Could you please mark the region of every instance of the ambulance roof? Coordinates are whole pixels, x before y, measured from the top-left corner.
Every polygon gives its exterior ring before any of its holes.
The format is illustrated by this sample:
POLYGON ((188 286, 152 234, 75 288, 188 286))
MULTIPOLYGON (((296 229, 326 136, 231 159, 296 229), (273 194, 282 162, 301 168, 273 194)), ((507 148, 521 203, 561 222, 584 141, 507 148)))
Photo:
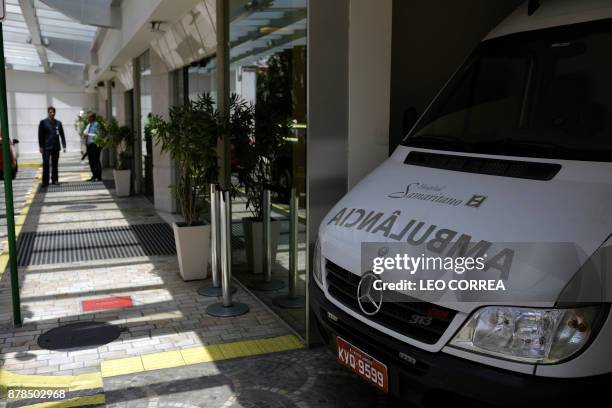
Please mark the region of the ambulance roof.
POLYGON ((525 1, 512 13, 489 33, 484 40, 499 37, 510 34, 578 23, 603 19, 612 18, 612 0, 545 0, 533 1, 525 1), (533 13, 529 15, 530 2, 533 13))

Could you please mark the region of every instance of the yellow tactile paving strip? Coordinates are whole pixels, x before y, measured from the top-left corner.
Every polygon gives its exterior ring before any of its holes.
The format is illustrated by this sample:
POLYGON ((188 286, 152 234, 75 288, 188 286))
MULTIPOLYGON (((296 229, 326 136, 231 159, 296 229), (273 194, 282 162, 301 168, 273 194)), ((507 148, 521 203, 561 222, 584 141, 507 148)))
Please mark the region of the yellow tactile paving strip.
POLYGON ((173 351, 142 355, 142 356, 103 361, 101 365, 102 377, 110 377, 147 371, 176 367, 235 358, 244 357, 303 348, 303 345, 297 337, 293 335, 283 336, 265 339, 247 340, 185 349, 178 351, 173 351))
POLYGON ((26 167, 31 168, 40 168, 42 167, 42 163, 38 162, 20 162, 19 161, 18 166, 22 168, 26 167))
MULTIPOLYGON (((27 196, 22 209, 19 214, 15 219, 15 229, 16 239, 18 238, 24 225, 39 184, 40 184, 41 172, 40 170, 34 178, 31 190, 27 196)), ((8 242, 6 240, 2 242, 3 251, 0 254, 0 279, 3 275, 8 266, 9 258, 8 242)), ((20 163, 20 166, 25 167, 41 167, 40 163, 34 166, 34 163, 20 163)))
POLYGON ((59 401, 52 401, 36 403, 31 405, 20 405, 20 407, 38 408, 57 407, 72 407, 101 404, 105 402, 103 391, 103 378, 112 377, 143 372, 191 365, 201 363, 218 361, 241 357, 245 357, 304 348, 302 343, 295 335, 287 335, 272 338, 249 340, 190 348, 178 351, 163 352, 127 358, 102 361, 100 372, 73 376, 47 376, 15 374, 5 370, 0 369, 0 388, 4 391, 11 388, 40 389, 62 389, 70 393, 77 394, 86 390, 100 390, 93 395, 76 396, 59 401))
POLYGON ((68 397, 62 400, 48 401, 40 402, 28 405, 22 405, 25 401, 14 400, 13 405, 21 407, 34 407, 38 408, 47 407, 74 407, 101 404, 105 403, 105 398, 103 392, 103 382, 101 373, 96 373, 84 374, 76 376, 44 376, 24 375, 16 374, 0 369, 0 388, 4 396, 11 389, 36 390, 63 390, 68 397), (81 393, 85 393, 90 395, 78 395, 81 393))
POLYGON ((53 376, 31 375, 24 375, 12 373, 8 371, 0 369, 0 387, 5 388, 27 388, 50 389, 64 389, 67 391, 81 391, 87 389, 101 388, 103 386, 101 372, 84 374, 76 376, 53 376))

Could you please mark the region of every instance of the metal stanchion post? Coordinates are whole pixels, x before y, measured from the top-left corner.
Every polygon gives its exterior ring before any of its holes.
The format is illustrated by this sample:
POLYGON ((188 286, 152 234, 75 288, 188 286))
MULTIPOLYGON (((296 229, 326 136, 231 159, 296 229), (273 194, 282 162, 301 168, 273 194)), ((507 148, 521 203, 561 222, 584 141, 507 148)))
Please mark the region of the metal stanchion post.
POLYGON ((247 286, 252 289, 260 291, 273 291, 281 289, 284 287, 284 283, 280 280, 272 279, 272 254, 271 231, 271 194, 270 190, 267 189, 263 191, 263 257, 263 279, 255 280, 247 283, 247 286))
MULTIPOLYGON (((219 259, 220 255, 219 222, 219 190, 216 184, 210 184, 211 234, 211 264, 212 286, 206 286, 198 289, 197 293, 200 295, 210 297, 220 297, 222 294, 219 259)), ((232 286, 232 293, 235 293, 237 289, 232 286)))
POLYGON ((232 301, 231 278, 231 204, 229 191, 223 191, 221 195, 220 206, 220 222, 221 272, 222 302, 209 305, 206 311, 209 315, 217 317, 232 317, 244 314, 249 311, 249 307, 245 304, 232 301))
POLYGON ((297 295, 297 290, 298 276, 297 272, 298 266, 298 231, 299 226, 298 219, 299 197, 294 187, 291 191, 290 214, 290 239, 289 277, 288 294, 279 296, 273 299, 273 304, 279 307, 287 309, 297 309, 305 307, 305 297, 297 295))

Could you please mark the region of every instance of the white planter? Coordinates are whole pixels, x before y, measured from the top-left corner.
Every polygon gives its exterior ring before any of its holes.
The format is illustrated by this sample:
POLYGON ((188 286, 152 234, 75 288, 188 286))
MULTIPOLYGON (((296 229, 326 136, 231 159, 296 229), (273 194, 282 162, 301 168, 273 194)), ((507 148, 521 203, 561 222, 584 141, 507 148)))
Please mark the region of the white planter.
MULTIPOLYGON (((264 251, 263 244, 263 221, 256 221, 252 218, 242 218, 245 238, 247 262, 249 270, 255 274, 259 274, 263 273, 263 255, 264 251)), ((270 227, 270 234, 272 258, 272 266, 275 263, 280 235, 280 229, 281 221, 272 219, 270 227)))
POLYGON ((195 280, 206 279, 210 254, 210 225, 186 226, 180 226, 174 223, 173 227, 181 278, 186 281, 195 280))
POLYGON ((130 195, 131 179, 131 170, 115 170, 114 168, 113 173, 115 184, 115 192, 118 197, 125 197, 130 195))

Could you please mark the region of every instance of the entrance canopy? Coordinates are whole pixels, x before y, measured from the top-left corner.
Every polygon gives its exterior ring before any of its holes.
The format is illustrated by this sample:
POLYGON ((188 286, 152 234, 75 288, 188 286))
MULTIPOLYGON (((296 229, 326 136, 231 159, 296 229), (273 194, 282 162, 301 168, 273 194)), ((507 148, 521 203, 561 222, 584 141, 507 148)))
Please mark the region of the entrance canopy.
POLYGON ((50 73, 54 73, 71 83, 82 83, 86 64, 96 63, 91 60, 91 50, 100 30, 116 27, 120 4, 119 0, 7 0, 6 17, 3 23, 4 44, 7 69, 50 73))

